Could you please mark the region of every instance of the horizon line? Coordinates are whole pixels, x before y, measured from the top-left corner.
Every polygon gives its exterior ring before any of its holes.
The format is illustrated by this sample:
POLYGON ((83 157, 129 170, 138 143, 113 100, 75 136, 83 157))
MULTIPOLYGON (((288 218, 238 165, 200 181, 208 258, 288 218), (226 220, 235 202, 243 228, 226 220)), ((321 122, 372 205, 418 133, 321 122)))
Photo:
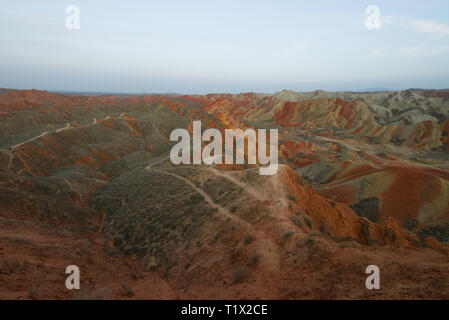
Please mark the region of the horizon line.
POLYGON ((163 93, 159 92, 155 92, 151 93, 147 92, 139 92, 135 93, 129 92, 100 91, 68 90, 37 89, 36 88, 26 89, 4 88, 0 88, 0 91, 34 91, 49 92, 58 94, 87 95, 127 95, 131 96, 152 95, 171 95, 182 96, 195 95, 202 96, 211 95, 228 94, 233 95, 253 93, 254 94, 264 94, 273 95, 284 92, 299 93, 314 93, 318 92, 341 93, 370 93, 393 92, 418 91, 445 91, 449 90, 449 87, 440 89, 432 88, 423 88, 413 87, 405 89, 395 89, 379 87, 380 88, 368 88, 360 90, 332 90, 318 89, 310 91, 297 91, 293 89, 283 89, 273 92, 242 91, 238 93, 224 92, 211 92, 202 94, 196 93, 187 93, 167 92, 163 93))

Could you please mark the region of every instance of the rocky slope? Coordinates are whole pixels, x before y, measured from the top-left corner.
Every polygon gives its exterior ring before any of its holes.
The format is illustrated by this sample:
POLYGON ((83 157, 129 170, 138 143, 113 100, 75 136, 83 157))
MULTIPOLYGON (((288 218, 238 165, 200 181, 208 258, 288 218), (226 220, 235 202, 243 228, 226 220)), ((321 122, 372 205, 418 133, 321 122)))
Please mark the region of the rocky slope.
POLYGON ((0 98, 0 298, 260 298, 287 299, 448 298, 449 234, 449 159, 447 135, 449 128, 448 91, 411 90, 400 92, 340 93, 319 91, 307 93, 284 91, 272 95, 248 93, 239 95, 215 94, 202 96, 124 95, 66 95, 40 91, 4 90, 0 98), (257 166, 233 165, 172 165, 168 157, 170 133, 176 128, 191 128, 192 120, 202 120, 203 128, 278 128, 280 138, 279 153, 281 165, 275 176, 259 176, 257 166), (64 267, 76 263, 82 270, 82 291, 72 292, 64 288, 64 267), (366 265, 377 264, 381 269, 382 291, 367 291, 364 285, 366 265))

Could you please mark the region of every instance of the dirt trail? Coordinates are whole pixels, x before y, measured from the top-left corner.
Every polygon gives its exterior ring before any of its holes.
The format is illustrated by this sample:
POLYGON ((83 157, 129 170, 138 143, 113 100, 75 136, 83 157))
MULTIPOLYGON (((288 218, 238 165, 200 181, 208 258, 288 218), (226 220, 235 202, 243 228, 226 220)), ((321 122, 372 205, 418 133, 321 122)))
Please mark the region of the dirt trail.
MULTIPOLYGON (((259 192, 255 190, 255 189, 244 183, 239 180, 231 175, 231 173, 224 171, 219 171, 219 170, 215 168, 209 167, 208 170, 212 172, 216 175, 224 178, 227 179, 235 184, 239 186, 251 195, 256 199, 260 201, 262 201, 266 200, 266 197, 259 192)), ((259 168, 254 168, 257 169, 259 168)))
POLYGON ((68 179, 64 178, 63 180, 65 181, 71 191, 78 194, 79 195, 82 200, 83 198, 83 197, 81 193, 74 190, 73 186, 72 185, 68 179))
MULTIPOLYGON (((10 147, 12 150, 17 148, 27 143, 31 142, 47 135, 47 134, 54 133, 58 133, 67 130, 73 129, 86 128, 94 125, 100 122, 95 118, 93 118, 93 123, 90 124, 85 126, 73 127, 70 126, 70 123, 67 123, 65 127, 57 129, 54 131, 45 131, 42 133, 32 138, 15 145, 10 147)), ((107 120, 111 117, 109 116, 108 115, 105 119, 99 121, 107 120)))
POLYGON ((351 151, 361 151, 360 149, 352 145, 345 141, 331 138, 319 136, 315 136, 320 140, 322 140, 331 142, 335 143, 340 144, 346 147, 351 151))
POLYGON ((70 123, 67 123, 66 127, 60 128, 54 131, 45 131, 39 135, 11 147, 11 149, 14 149, 19 147, 22 145, 40 138, 48 134, 53 133, 60 132, 71 128, 70 125, 70 123))
POLYGON ((236 216, 231 213, 225 208, 219 205, 213 201, 207 193, 206 193, 201 189, 196 186, 189 180, 188 179, 174 173, 172 173, 155 169, 154 170, 151 166, 155 165, 157 163, 153 163, 145 169, 160 173, 176 177, 178 179, 183 181, 188 184, 198 193, 203 196, 206 202, 212 207, 218 209, 218 212, 223 215, 236 221, 242 225, 247 227, 251 227, 251 225, 242 219, 236 216))
POLYGON ((14 153, 7 149, 5 149, 9 154, 10 157, 8 163, 7 169, 10 170, 11 170, 12 162, 14 158, 15 154, 14 156, 14 153))
POLYGON ((104 223, 106 215, 104 211, 102 211, 101 214, 101 216, 98 229, 97 231, 98 235, 101 235, 102 234, 103 226, 104 228, 104 223))
POLYGON ((20 143, 11 147, 11 149, 14 149, 19 147, 29 142, 31 142, 48 134, 52 132, 53 131, 46 131, 42 133, 41 134, 30 139, 20 143))
POLYGON ((153 166, 164 161, 168 159, 168 156, 165 156, 160 159, 154 162, 153 162, 146 167, 147 170, 150 170, 152 167, 153 166))
POLYGON ((261 259, 266 267, 273 272, 274 275, 280 275, 280 263, 279 248, 272 238, 265 232, 263 230, 259 230, 249 223, 241 218, 233 214, 227 209, 214 202, 209 195, 189 180, 177 174, 159 170, 151 168, 156 164, 167 158, 164 158, 147 166, 146 169, 152 171, 172 176, 190 185, 196 192, 200 194, 211 207, 217 209, 219 214, 236 222, 242 226, 250 230, 251 233, 256 236, 256 242, 261 259))
POLYGON ((155 125, 153 120, 152 122, 152 126, 156 132, 163 140, 167 140, 167 138, 163 136, 157 127, 155 125))
POLYGON ((70 123, 68 122, 66 126, 66 127, 61 128, 56 130, 55 132, 59 132, 70 128, 70 123))

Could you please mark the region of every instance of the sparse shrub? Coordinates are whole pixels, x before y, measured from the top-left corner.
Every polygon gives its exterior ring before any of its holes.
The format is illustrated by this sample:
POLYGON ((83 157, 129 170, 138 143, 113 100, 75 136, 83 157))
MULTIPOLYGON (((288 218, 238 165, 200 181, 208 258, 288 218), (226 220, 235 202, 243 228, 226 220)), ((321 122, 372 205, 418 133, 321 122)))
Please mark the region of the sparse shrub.
POLYGON ((89 298, 89 294, 86 289, 82 289, 80 290, 75 290, 77 291, 73 297, 74 300, 88 300, 89 298))
POLYGON ((14 259, 7 259, 9 260, 4 259, 0 259, 0 269, 7 270, 11 272, 15 272, 25 266, 26 263, 22 263, 18 260, 14 259))
POLYGON ((254 241, 255 240, 255 236, 250 234, 251 235, 247 235, 244 240, 244 244, 248 245, 254 241))
POLYGON ((294 232, 294 231, 289 230, 289 231, 284 232, 281 236, 282 239, 284 240, 288 238, 295 233, 294 232))
POLYGON ((92 292, 88 298, 88 299, 95 300, 110 299, 112 296, 112 292, 110 288, 108 287, 98 287, 92 292))
POLYGON ((119 237, 118 237, 116 238, 115 238, 113 242, 114 244, 114 246, 119 247, 120 247, 121 243, 122 245, 123 240, 119 237))
POLYGON ((117 257, 120 256, 120 251, 116 248, 107 248, 106 250, 105 248, 105 253, 109 256, 113 257, 117 257))
POLYGON ((404 224, 404 226, 407 230, 412 231, 417 228, 418 224, 419 226, 419 221, 416 219, 407 219, 404 224))
POLYGON ((326 223, 322 223, 320 226, 320 232, 324 234, 328 234, 329 232, 329 228, 326 223))
POLYGON ((297 216, 293 216, 295 217, 291 217, 292 222, 297 226, 300 227, 304 226, 303 225, 303 223, 301 217, 297 216))
POLYGON ((298 200, 297 199, 296 196, 292 195, 293 194, 288 194, 288 196, 287 196, 289 200, 294 201, 298 200))
POLYGON ((231 259, 234 260, 242 254, 242 249, 240 248, 236 248, 238 249, 233 250, 231 254, 231 259))
POLYGON ((37 290, 34 285, 29 289, 27 296, 27 298, 34 300, 38 299, 39 298, 37 290))
POLYGON ((259 260, 259 255, 256 253, 252 254, 249 258, 249 266, 253 266, 257 265, 257 264, 259 260))
POLYGON ((309 228, 312 228, 312 221, 310 217, 308 216, 304 216, 304 220, 306 224, 309 228))
POLYGON ((447 288, 447 281, 444 277, 438 276, 436 278, 432 278, 429 283, 429 287, 437 291, 441 291, 445 289, 443 288, 447 288))
POLYGON ((219 231, 215 234, 213 238, 212 243, 216 243, 217 242, 219 238, 224 232, 225 231, 221 230, 219 231))
POLYGON ((25 245, 30 243, 31 242, 27 239, 22 237, 16 237, 16 239, 15 240, 17 244, 21 245, 25 245))
POLYGON ((133 270, 131 274, 132 279, 136 280, 141 279, 145 278, 144 277, 141 273, 136 270, 133 270))
POLYGON ((204 197, 200 194, 196 194, 198 193, 194 194, 190 197, 190 201, 195 204, 202 202, 204 199, 204 197))
POLYGON ((316 234, 314 233, 310 233, 306 238, 304 241, 304 245, 307 246, 311 246, 316 242, 315 237, 316 234))
POLYGON ((248 268, 245 266, 241 266, 237 268, 236 268, 232 274, 231 282, 234 284, 236 284, 244 282, 247 277, 248 273, 248 268))
POLYGON ((121 287, 127 298, 128 296, 129 298, 134 296, 134 293, 130 287, 125 284, 121 284, 121 287))
POLYGON ((338 244, 338 247, 342 249, 347 248, 355 248, 357 245, 358 244, 355 239, 351 238, 346 238, 348 239, 343 239, 341 243, 338 244))

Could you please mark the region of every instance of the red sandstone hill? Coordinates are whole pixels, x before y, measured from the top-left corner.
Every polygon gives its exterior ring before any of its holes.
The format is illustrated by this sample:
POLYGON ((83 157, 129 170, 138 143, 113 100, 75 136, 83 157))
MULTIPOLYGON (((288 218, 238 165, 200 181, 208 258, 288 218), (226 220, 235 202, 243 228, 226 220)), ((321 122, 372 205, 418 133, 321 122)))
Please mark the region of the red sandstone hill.
POLYGON ((27 299, 53 298, 72 299, 142 298, 219 299, 346 299, 447 298, 449 222, 449 167, 447 148, 448 101, 444 94, 415 91, 368 93, 332 93, 320 91, 305 93, 285 91, 273 95, 257 94, 186 96, 66 95, 34 90, 28 91, 10 90, 0 94, 0 298, 27 299), (168 158, 170 133, 177 128, 191 129, 192 120, 202 120, 203 128, 275 128, 279 130, 279 155, 281 164, 275 176, 259 176, 257 166, 235 165, 206 166, 172 165, 168 158), (70 264, 79 265, 82 274, 81 291, 69 291, 64 288, 64 268, 70 264), (365 288, 365 268, 372 263, 381 267, 382 291, 370 291, 365 288))

